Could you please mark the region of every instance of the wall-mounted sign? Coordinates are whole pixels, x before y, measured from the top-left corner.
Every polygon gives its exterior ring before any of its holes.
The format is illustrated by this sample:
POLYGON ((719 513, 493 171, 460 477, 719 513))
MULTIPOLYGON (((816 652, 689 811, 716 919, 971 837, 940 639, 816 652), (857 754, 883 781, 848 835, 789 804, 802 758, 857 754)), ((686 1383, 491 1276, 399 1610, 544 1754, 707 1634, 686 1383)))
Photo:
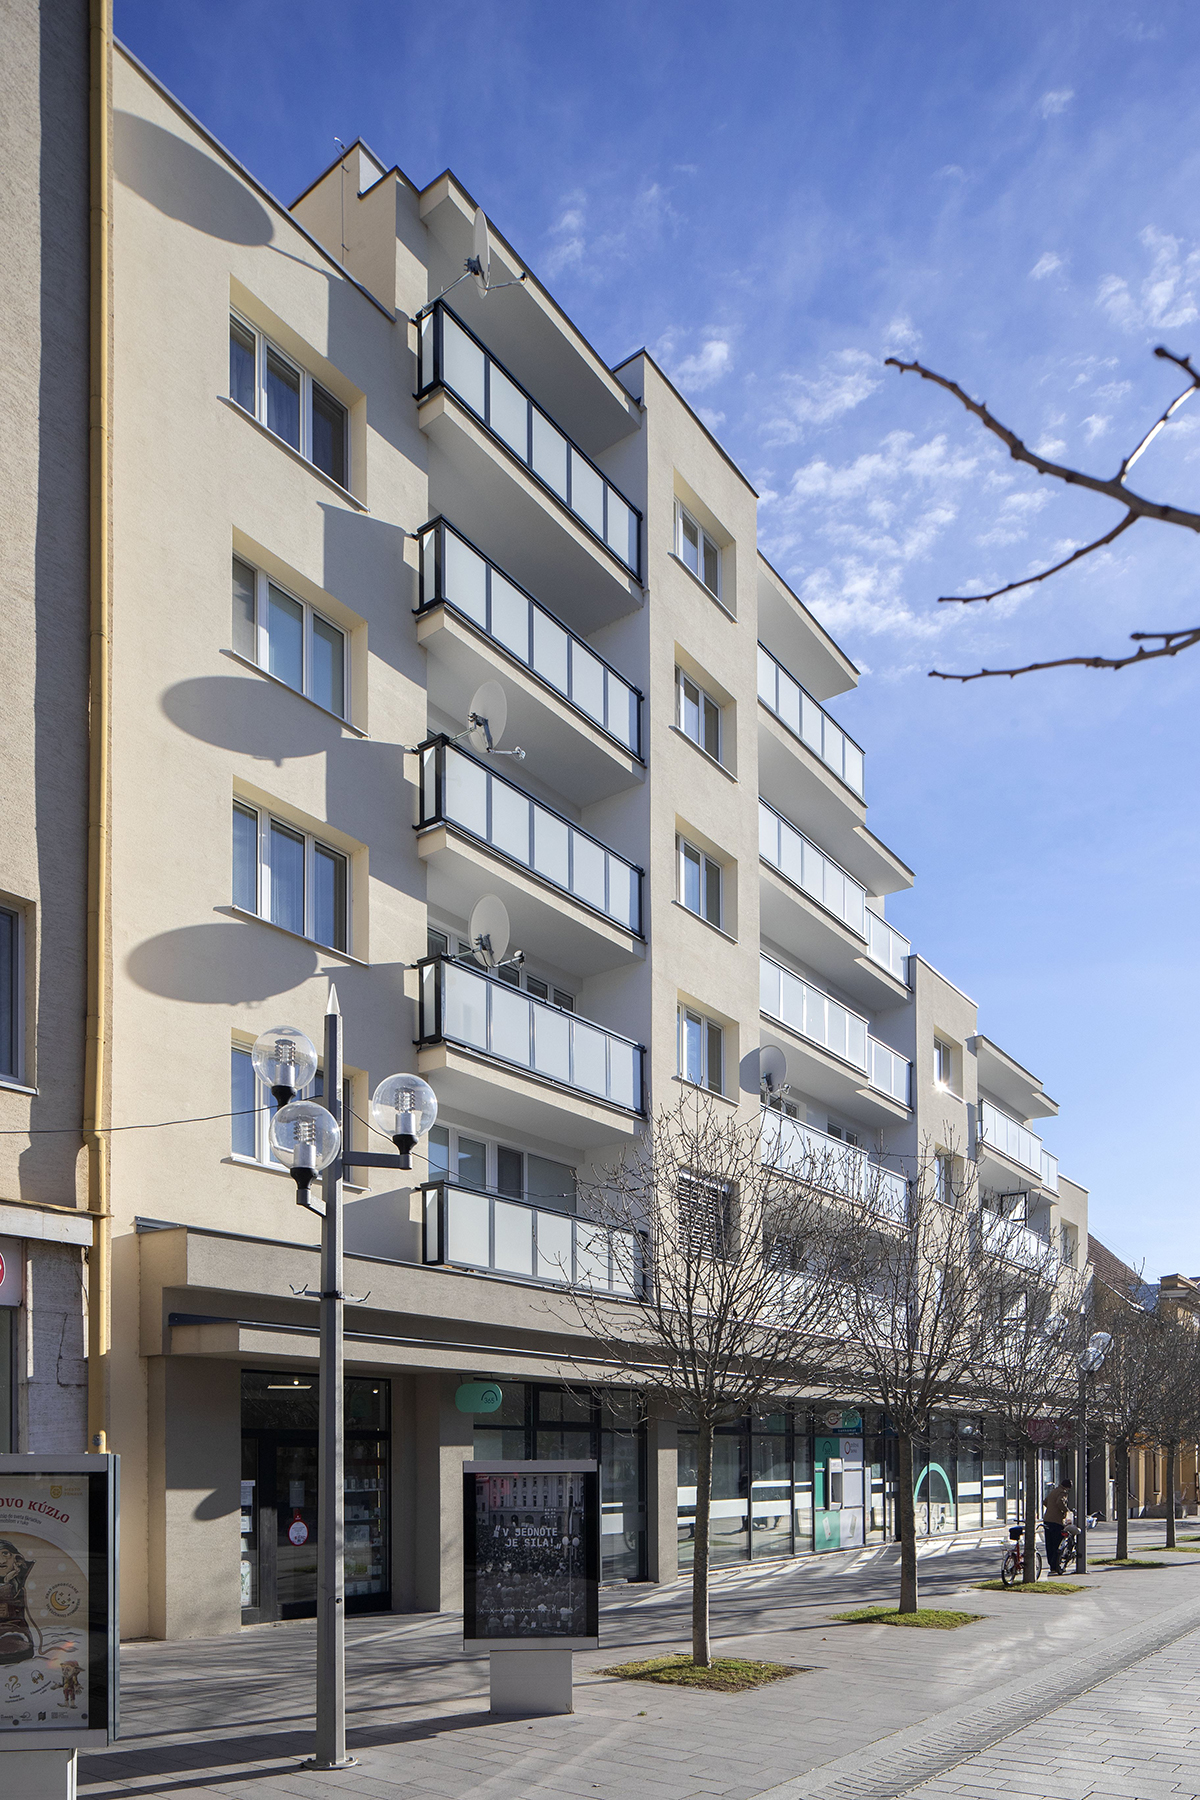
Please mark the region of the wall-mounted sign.
POLYGON ((10 1237, 0 1237, 0 1306, 15 1307, 21 1305, 23 1260, 20 1240, 10 1237))
MULTIPOLYGON (((96 1748, 112 1741, 118 1729, 118 1622, 117 1611, 118 1459, 112 1455, 52 1456, 0 1454, 0 1748, 96 1748)), ((0 1789, 4 1788, 3 1759, 0 1753, 0 1789)))
POLYGON ((600 1558, 599 1466, 595 1461, 465 1462, 464 1466, 464 1644, 477 1649, 589 1648, 598 1646, 598 1597, 600 1558))
POLYGON ((473 1414, 477 1413, 486 1414, 498 1410, 503 1400, 502 1388, 495 1382, 470 1382, 461 1384, 456 1391, 455 1402, 459 1412, 473 1414))

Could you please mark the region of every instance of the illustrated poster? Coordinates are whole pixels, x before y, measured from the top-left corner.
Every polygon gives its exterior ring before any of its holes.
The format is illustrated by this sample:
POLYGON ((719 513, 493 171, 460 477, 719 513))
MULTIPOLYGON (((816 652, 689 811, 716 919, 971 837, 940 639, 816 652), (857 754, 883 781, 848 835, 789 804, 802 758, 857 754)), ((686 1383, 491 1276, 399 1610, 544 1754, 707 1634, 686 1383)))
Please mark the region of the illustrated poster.
POLYGON ((564 1471, 534 1466, 503 1473, 477 1473, 473 1477, 473 1530, 468 1527, 467 1613, 463 1634, 471 1640, 581 1638, 597 1636, 598 1585, 594 1539, 597 1534, 598 1479, 594 1469, 564 1471))
POLYGON ((0 1472, 0 1730, 89 1729, 88 1706, 89 1613, 89 1483, 87 1475, 29 1475, 0 1472))

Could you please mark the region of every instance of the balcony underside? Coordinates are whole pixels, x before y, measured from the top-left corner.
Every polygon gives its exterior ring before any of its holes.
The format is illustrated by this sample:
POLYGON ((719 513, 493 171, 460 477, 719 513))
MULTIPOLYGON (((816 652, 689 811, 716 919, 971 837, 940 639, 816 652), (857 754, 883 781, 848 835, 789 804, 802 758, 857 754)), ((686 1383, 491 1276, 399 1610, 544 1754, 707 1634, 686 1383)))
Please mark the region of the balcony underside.
POLYGON ((827 976, 844 992, 870 1010, 909 1003, 911 996, 906 986, 868 956, 865 944, 842 922, 775 871, 769 864, 760 861, 760 927, 763 935, 791 953, 798 961, 827 976))
POLYGON ((804 742, 794 736, 762 703, 758 705, 759 791, 764 801, 814 840, 823 852, 844 867, 873 894, 883 895, 909 888, 913 885, 914 874, 865 827, 866 804, 842 782, 804 742))
POLYGON ((417 420, 436 451, 429 463, 429 512, 451 518, 502 568, 555 612, 567 627, 583 637, 642 606, 643 590, 633 575, 602 545, 445 389, 437 389, 421 403, 417 420))
POLYGON ((638 1135, 644 1124, 642 1117, 581 1093, 538 1078, 515 1066, 499 1063, 448 1042, 420 1048, 417 1071, 434 1087, 440 1103, 464 1117, 488 1121, 566 1148, 589 1150, 623 1143, 638 1135))
POLYGON ((1045 1193, 1053 1198, 1052 1190, 1043 1187, 1040 1171, 1036 1172, 998 1149, 995 1145, 985 1140, 977 1144, 976 1155, 980 1184, 995 1194, 1007 1194, 1020 1192, 1045 1193))
POLYGON ((427 690, 430 702, 451 719, 465 723, 470 700, 480 683, 499 677, 508 699, 508 721, 503 745, 526 750, 526 767, 546 784, 581 808, 645 779, 644 765, 487 637, 440 603, 419 615, 417 622, 417 640, 428 652, 427 690))
POLYGON ((760 1040, 763 1045, 772 1044, 782 1051, 787 1061, 787 1079, 796 1097, 809 1097, 874 1130, 883 1130, 895 1123, 908 1121, 909 1109, 889 1096, 869 1086, 865 1074, 842 1061, 818 1045, 796 1034, 765 1013, 760 1015, 760 1040))
POLYGON ((449 824, 433 824, 419 834, 416 847, 427 868, 427 905, 452 918, 468 918, 475 902, 486 894, 499 894, 508 909, 511 927, 511 948, 533 953, 563 971, 586 978, 645 958, 645 942, 557 888, 545 884, 449 824))

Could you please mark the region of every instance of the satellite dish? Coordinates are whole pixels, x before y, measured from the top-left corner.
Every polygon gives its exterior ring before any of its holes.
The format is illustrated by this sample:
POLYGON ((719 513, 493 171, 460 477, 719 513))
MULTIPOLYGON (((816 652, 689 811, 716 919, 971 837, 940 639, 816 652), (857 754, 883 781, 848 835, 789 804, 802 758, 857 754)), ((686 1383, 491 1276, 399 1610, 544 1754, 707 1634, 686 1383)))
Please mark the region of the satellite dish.
POLYGON ((486 216, 481 208, 477 208, 474 217, 474 255, 469 266, 469 270, 482 297, 486 297, 489 289, 490 259, 490 240, 486 216))
POLYGON ((761 1048, 759 1054, 759 1081, 771 1096, 783 1091, 786 1084, 787 1063, 784 1053, 777 1046, 769 1045, 761 1048))
POLYGON ((473 694, 468 711, 468 729, 466 734, 472 747, 481 754, 496 750, 502 740, 507 722, 507 700, 505 690, 497 680, 488 680, 481 684, 473 694))
POLYGON ((504 959, 510 937, 510 925, 508 912, 502 900, 497 895, 485 895, 476 902, 469 919, 468 934, 471 948, 477 960, 486 968, 495 969, 504 959))

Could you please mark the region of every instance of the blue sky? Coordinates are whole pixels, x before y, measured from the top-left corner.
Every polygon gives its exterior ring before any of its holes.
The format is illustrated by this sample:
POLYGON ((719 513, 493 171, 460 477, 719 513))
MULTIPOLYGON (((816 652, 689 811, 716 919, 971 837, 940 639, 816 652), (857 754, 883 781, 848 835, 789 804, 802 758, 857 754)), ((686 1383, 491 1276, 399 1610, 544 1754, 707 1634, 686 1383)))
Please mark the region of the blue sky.
MULTIPOLYGON (((1200 624, 1200 547, 1181 531, 1144 523, 1072 574, 988 607, 937 607, 938 594, 984 589, 1029 572, 1115 525, 1117 509, 1021 472, 945 394, 881 366, 886 353, 917 354, 987 401, 1033 445, 1107 475, 1174 391, 1153 344, 1200 353, 1200 35, 1194 7, 1012 0, 991 6, 863 0, 561 4, 268 4, 261 0, 116 0, 117 33, 276 194, 288 201, 356 134, 422 184, 449 164, 610 361, 648 344, 760 490, 762 546, 865 671, 861 688, 833 709, 866 747, 871 825, 919 875, 890 913, 918 950, 979 1002, 982 1029, 1040 1075, 1063 1111, 1043 1132, 1067 1172, 1090 1187, 1096 1233, 1151 1274, 1200 1271, 1196 1123, 1200 841, 1196 808, 1200 652, 1119 675, 1071 671, 959 687, 925 673, 1123 648, 1128 631, 1200 624)), ((1200 446, 1200 398, 1138 464, 1135 487, 1194 505, 1200 446)))

